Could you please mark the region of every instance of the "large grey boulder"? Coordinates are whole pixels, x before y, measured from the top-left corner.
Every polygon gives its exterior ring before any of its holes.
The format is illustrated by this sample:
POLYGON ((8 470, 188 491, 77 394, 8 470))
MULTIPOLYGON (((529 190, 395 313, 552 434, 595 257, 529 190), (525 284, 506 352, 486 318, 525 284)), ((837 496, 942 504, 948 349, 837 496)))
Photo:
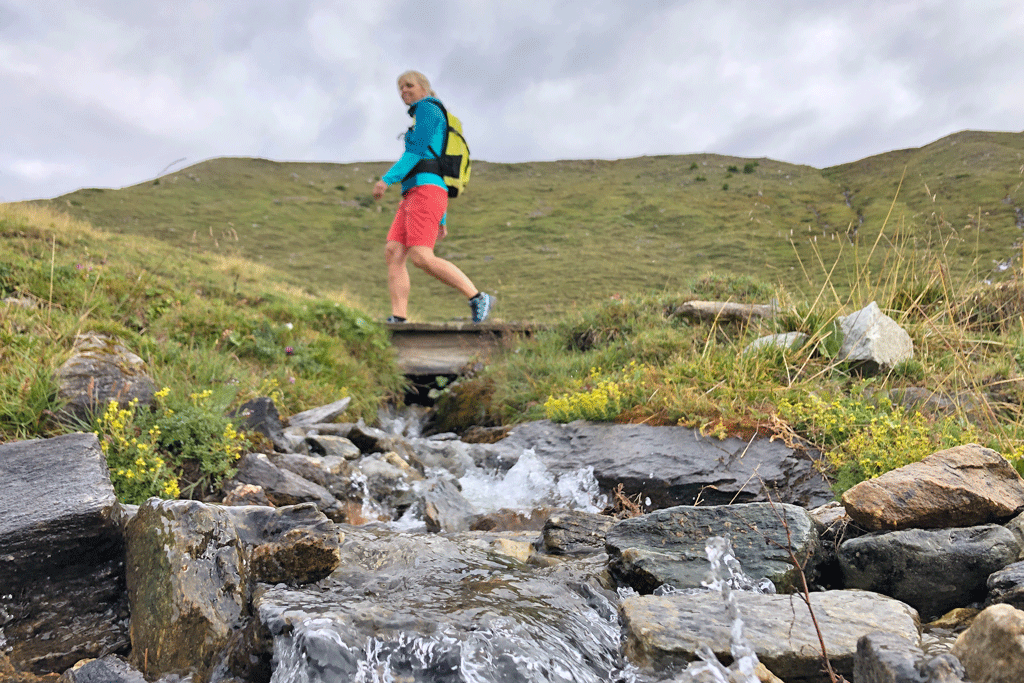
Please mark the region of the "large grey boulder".
POLYGON ((843 342, 838 356, 839 360, 854 362, 871 371, 893 367, 900 362, 914 358, 913 343, 908 333, 891 318, 882 312, 876 302, 871 302, 868 306, 847 316, 838 318, 843 335, 843 342))
POLYGON ((127 590, 132 609, 131 632, 132 664, 154 678, 167 674, 194 675, 196 681, 206 681, 215 669, 230 669, 233 652, 229 646, 240 647, 235 634, 246 632, 251 596, 258 581, 298 585, 321 579, 337 566, 339 537, 334 525, 311 505, 275 509, 263 507, 226 507, 185 500, 165 501, 153 498, 141 506, 127 525, 127 590))
POLYGON ((984 525, 972 527, 932 530, 914 529, 889 532, 876 532, 848 540, 839 546, 839 559, 846 588, 868 590, 891 596, 917 609, 924 618, 932 619, 952 609, 984 600, 987 592, 987 580, 990 574, 1014 562, 1020 551, 1019 543, 1010 531, 1000 525, 984 525))
MULTIPOLYGON (((919 645, 917 614, 907 605, 883 596, 867 592, 831 591, 810 593, 810 599, 817 625, 802 597, 797 595, 770 595, 733 591, 743 625, 743 633, 761 662, 774 674, 788 683, 804 682, 827 683, 817 629, 827 644, 829 657, 835 671, 851 681, 859 637, 867 633, 884 632, 919 645)), ((637 596, 624 599, 620 609, 626 641, 625 652, 634 663, 660 671, 671 671, 694 659, 698 647, 704 643, 723 661, 731 661, 731 637, 733 624, 721 594, 713 591, 693 595, 637 596)))
POLYGON ((920 461, 887 472, 876 478, 858 483, 843 494, 842 501, 847 513, 856 523, 869 530, 895 530, 911 528, 934 528, 963 527, 1006 521, 1024 508, 1024 480, 1004 457, 995 451, 976 444, 968 444, 936 452, 920 461))
POLYGON ((800 568, 794 565, 790 551, 800 564, 809 582, 816 577, 818 564, 823 558, 819 537, 819 526, 805 509, 785 504, 752 503, 724 506, 679 506, 624 520, 611 527, 606 534, 606 544, 611 572, 620 580, 642 593, 649 593, 662 584, 668 584, 677 589, 700 588, 707 575, 708 566, 705 548, 710 537, 720 536, 728 539, 743 570, 752 579, 769 578, 780 592, 791 592, 801 586, 800 568))
POLYGON ((579 421, 563 425, 544 420, 517 425, 506 438, 490 446, 479 445, 473 457, 488 454, 489 460, 477 464, 484 468, 495 465, 510 469, 526 449, 532 449, 550 471, 558 475, 591 467, 602 491, 609 493, 622 483, 622 494, 630 498, 639 495, 648 510, 698 503, 718 505, 772 500, 812 508, 832 500, 835 495, 815 465, 815 452, 795 450, 778 441, 755 437, 748 441, 731 437, 724 440, 701 435, 698 431, 683 427, 609 424, 579 421))
POLYGON ((126 653, 128 649, 128 604, 123 592, 124 571, 122 534, 116 519, 118 505, 98 439, 92 434, 74 434, 48 439, 0 444, 0 641, 15 668, 38 673, 62 672, 81 658, 98 657, 107 653, 126 653))
POLYGON ((110 401, 114 399, 123 409, 136 399, 140 405, 153 405, 155 386, 148 374, 145 363, 140 357, 131 351, 117 338, 94 332, 85 332, 76 337, 71 357, 56 372, 59 398, 67 402, 61 413, 67 420, 88 423, 92 416, 103 412, 110 401))

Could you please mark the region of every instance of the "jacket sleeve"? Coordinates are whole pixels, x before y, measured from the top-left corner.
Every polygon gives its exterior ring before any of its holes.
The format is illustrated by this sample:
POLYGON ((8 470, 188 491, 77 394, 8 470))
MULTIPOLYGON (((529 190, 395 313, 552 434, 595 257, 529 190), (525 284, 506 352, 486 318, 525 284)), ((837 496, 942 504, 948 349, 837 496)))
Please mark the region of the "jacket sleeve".
MULTIPOLYGON (((389 185, 402 180, 420 159, 431 158, 435 155, 430 151, 430 143, 436 132, 441 126, 443 122, 443 118, 440 108, 428 101, 423 101, 416 106, 414 126, 405 134, 405 151, 399 159, 381 178, 389 185)), ((434 150, 439 154, 441 150, 434 150)))

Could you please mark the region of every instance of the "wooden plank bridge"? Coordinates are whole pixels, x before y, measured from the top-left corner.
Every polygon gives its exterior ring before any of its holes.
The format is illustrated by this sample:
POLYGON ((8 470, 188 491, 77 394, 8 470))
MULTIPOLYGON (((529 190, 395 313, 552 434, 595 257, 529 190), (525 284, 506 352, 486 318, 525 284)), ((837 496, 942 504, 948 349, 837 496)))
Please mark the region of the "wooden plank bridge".
POLYGON ((479 360, 484 362, 496 350, 511 348, 520 337, 531 335, 537 326, 525 323, 487 323, 477 324, 466 322, 432 323, 389 323, 385 325, 390 332, 392 345, 396 352, 398 365, 404 374, 414 376, 459 375, 468 364, 479 360))

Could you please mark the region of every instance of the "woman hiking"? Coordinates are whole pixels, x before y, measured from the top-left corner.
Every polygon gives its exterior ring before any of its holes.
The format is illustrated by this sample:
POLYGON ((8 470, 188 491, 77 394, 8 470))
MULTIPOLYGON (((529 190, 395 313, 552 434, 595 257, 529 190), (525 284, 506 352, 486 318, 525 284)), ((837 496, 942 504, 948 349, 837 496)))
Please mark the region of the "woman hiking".
POLYGON ((458 290, 468 298, 473 323, 480 323, 487 319, 493 304, 493 297, 477 289, 469 278, 454 264, 433 254, 435 243, 447 235, 446 214, 448 199, 447 187, 441 176, 419 163, 424 160, 434 160, 443 148, 447 120, 426 77, 417 71, 407 71, 397 78, 401 100, 409 107, 408 112, 414 119, 414 124, 405 135, 405 152, 374 186, 373 195, 378 201, 392 183, 401 182, 402 197, 387 237, 385 252, 392 315, 385 322, 402 324, 407 318, 408 301, 411 288, 407 261, 444 283, 458 290))

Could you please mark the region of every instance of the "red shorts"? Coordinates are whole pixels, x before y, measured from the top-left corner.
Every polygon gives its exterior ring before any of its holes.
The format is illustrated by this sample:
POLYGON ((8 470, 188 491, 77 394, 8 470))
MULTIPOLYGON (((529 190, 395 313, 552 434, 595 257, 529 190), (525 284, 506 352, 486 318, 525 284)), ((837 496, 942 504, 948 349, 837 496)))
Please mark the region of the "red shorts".
POLYGON ((407 247, 418 246, 427 246, 433 249, 439 234, 440 221, 447 209, 448 195, 446 189, 433 185, 420 185, 411 188, 405 193, 397 209, 395 217, 386 240, 398 242, 407 247))

